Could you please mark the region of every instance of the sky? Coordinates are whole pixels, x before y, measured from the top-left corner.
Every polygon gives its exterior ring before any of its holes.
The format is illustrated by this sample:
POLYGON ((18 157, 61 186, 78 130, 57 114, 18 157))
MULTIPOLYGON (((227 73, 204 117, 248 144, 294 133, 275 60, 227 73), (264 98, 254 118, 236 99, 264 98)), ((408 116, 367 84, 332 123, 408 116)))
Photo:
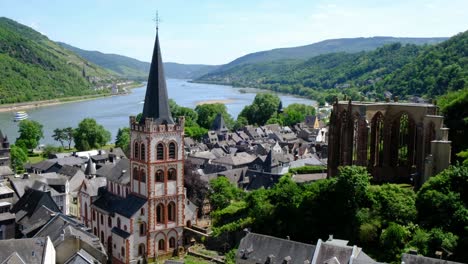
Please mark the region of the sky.
POLYGON ((38 0, 0 0, 0 16, 8 17, 33 28, 55 41, 61 41, 83 49, 119 54, 150 62, 155 36, 155 15, 157 10, 162 21, 159 26, 160 41, 164 61, 191 64, 224 64, 249 53, 277 48, 306 45, 328 39, 341 38, 383 36, 406 37, 449 37, 461 32, 468 30, 468 0, 366 0, 360 1, 348 0, 199 0, 38 0))

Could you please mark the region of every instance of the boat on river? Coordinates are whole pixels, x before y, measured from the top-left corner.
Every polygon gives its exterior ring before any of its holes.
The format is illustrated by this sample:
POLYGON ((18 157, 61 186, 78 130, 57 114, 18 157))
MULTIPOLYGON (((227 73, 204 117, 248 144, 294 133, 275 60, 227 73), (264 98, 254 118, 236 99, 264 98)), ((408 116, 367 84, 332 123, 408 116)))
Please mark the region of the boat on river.
POLYGON ((18 122, 24 120, 29 118, 27 117, 29 117, 27 113, 23 111, 18 111, 17 113, 16 111, 13 119, 14 122, 18 122))

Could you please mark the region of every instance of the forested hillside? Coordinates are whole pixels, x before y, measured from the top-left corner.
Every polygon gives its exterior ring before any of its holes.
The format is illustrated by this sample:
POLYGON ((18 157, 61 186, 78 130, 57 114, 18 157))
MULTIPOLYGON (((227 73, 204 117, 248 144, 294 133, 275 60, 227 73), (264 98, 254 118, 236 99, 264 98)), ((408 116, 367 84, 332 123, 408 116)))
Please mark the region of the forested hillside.
MULTIPOLYGON (((97 51, 84 50, 64 43, 59 42, 58 44, 65 48, 74 52, 87 60, 113 72, 124 78, 141 81, 146 81, 148 77, 150 66, 150 62, 145 62, 132 58, 115 54, 108 54, 97 51)), ((213 70, 219 66, 195 64, 183 64, 168 62, 164 63, 166 78, 187 79, 192 79, 197 78, 213 70)))
POLYGON ((462 88, 467 82, 467 49, 468 33, 464 32, 442 43, 432 46, 403 45, 399 43, 390 44, 373 51, 354 53, 332 53, 317 56, 307 60, 279 60, 271 62, 241 65, 225 70, 220 70, 203 76, 196 81, 203 82, 230 84, 237 86, 248 86, 307 96, 322 102, 344 94, 356 100, 365 99, 383 98, 383 92, 387 90, 404 98, 408 98, 413 95, 428 97, 434 97, 450 90, 456 90, 462 88))
POLYGON ((446 38, 408 38, 386 37, 376 37, 364 38, 353 38, 331 39, 322 41, 308 45, 288 48, 280 48, 267 51, 261 51, 245 55, 221 67, 220 70, 223 71, 239 65, 265 62, 269 62, 277 60, 294 59, 298 59, 302 60, 311 58, 323 54, 344 52, 349 53, 355 53, 363 51, 370 51, 389 44, 396 43, 420 45, 431 44, 436 44, 448 39, 446 38))
POLYGON ((0 104, 49 99, 61 97, 76 96, 95 93, 94 87, 105 85, 113 81, 116 77, 109 72, 77 56, 73 53, 61 47, 38 32, 28 27, 7 18, 1 17, 0 22, 0 104))

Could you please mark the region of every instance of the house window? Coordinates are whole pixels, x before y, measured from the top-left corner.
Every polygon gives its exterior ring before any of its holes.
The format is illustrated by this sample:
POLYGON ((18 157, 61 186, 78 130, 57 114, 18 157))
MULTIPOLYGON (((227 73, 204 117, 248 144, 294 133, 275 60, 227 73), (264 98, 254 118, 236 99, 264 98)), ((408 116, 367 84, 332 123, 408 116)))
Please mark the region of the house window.
POLYGON ((165 243, 164 239, 160 239, 158 242, 158 250, 160 250, 164 251, 165 249, 165 243))
POLYGON ((175 209, 176 207, 174 202, 170 202, 168 206, 168 220, 174 222, 176 217, 176 211, 175 209))
POLYGON ((141 223, 140 224, 139 230, 140 236, 142 236, 146 234, 146 224, 147 223, 143 222, 141 223))
POLYGON ((163 204, 158 204, 157 207, 156 212, 157 210, 157 215, 156 219, 158 224, 162 224, 164 221, 164 208, 163 204))
POLYGON ((100 217, 101 225, 103 225, 103 215, 101 213, 100 217))
POLYGON ((143 217, 145 212, 144 209, 144 208, 141 208, 140 213, 143 217))
POLYGON ((162 143, 159 143, 157 146, 157 160, 164 160, 164 147, 162 143))
POLYGON ((124 247, 121 247, 121 256, 124 257, 125 257, 125 251, 124 247))
POLYGON ((172 141, 169 145, 169 159, 175 159, 176 157, 176 144, 173 142, 172 141))
POLYGON ((112 227, 112 219, 109 215, 108 218, 108 227, 112 227))
POLYGON ((144 183, 146 183, 146 175, 144 170, 142 168, 140 171, 140 181, 144 183))
POLYGON ((96 237, 98 235, 97 230, 96 226, 95 228, 94 226, 93 233, 96 237))
POLYGON ((164 172, 162 170, 158 170, 156 173, 156 174, 155 178, 156 182, 164 182, 164 172))
POLYGON ((175 248, 176 241, 174 237, 171 237, 169 240, 169 248, 175 248))
POLYGON ((135 159, 139 159, 139 146, 138 142, 135 142, 134 147, 134 157, 135 159))
POLYGON ((92 216, 94 222, 96 219, 96 213, 93 209, 93 215, 92 216))
POLYGON ((168 180, 175 181, 177 178, 177 174, 175 169, 172 168, 168 170, 168 180))
POLYGON ((101 231, 101 243, 104 244, 104 233, 105 232, 101 231))
POLYGON ((145 153, 146 155, 145 149, 145 145, 143 144, 141 144, 141 160, 145 161, 145 153))
POLYGON ((124 231, 127 231, 127 225, 124 225, 124 231))
POLYGON ((121 226, 121 221, 119 217, 117 219, 117 226, 120 230, 121 226))

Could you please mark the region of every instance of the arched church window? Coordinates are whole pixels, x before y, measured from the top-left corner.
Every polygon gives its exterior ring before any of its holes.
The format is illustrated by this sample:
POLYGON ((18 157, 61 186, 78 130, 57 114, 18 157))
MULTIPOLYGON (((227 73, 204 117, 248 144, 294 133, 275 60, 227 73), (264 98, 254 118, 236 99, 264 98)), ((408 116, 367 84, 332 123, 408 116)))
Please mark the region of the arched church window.
POLYGON ((170 202, 168 205, 168 220, 174 222, 176 218, 176 207, 174 202, 170 202))
POLYGON ((173 142, 172 141, 169 145, 169 159, 176 159, 176 144, 173 142))
POLYGON ((134 145, 134 157, 135 159, 139 159, 139 146, 138 142, 135 142, 134 145))
POLYGON ((141 180, 139 178, 139 172, 137 167, 134 167, 133 170, 133 179, 137 181, 141 180))
POLYGON ((155 181, 158 182, 164 182, 164 172, 162 170, 158 170, 156 173, 155 177, 155 181))
POLYGON ((168 170, 168 180, 173 181, 175 181, 177 178, 177 173, 176 169, 171 168, 171 169, 168 170))
POLYGON ((164 223, 164 208, 163 203, 162 205, 161 203, 157 205, 156 212, 157 213, 156 218, 158 224, 160 224, 164 223))
POLYGON ((141 160, 145 161, 145 156, 146 152, 145 148, 145 144, 141 144, 141 160))
POLYGON ((164 160, 164 145, 162 143, 158 143, 157 146, 157 151, 156 151, 157 153, 156 158, 157 156, 157 160, 164 160))
POLYGON ((160 239, 158 242, 158 250, 164 251, 165 249, 165 243, 164 239, 160 239))
POLYGON ((140 181, 144 183, 146 183, 146 174, 144 169, 141 169, 140 172, 140 181))
POLYGON ((176 241, 174 237, 171 237, 169 240, 169 248, 175 248, 176 241))

